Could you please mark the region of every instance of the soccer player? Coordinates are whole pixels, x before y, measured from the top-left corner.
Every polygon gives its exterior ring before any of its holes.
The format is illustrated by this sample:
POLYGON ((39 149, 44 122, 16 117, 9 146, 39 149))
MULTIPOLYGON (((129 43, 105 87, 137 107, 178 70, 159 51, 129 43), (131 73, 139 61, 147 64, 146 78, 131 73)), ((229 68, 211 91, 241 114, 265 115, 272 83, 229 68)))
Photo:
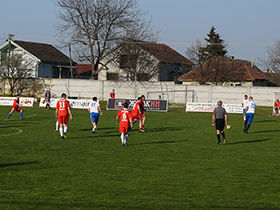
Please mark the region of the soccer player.
POLYGON ((126 101, 123 106, 124 108, 119 111, 116 117, 116 121, 118 125, 119 123, 119 131, 121 134, 121 138, 122 146, 126 146, 127 144, 128 135, 129 127, 133 127, 132 121, 132 117, 130 111, 128 109, 128 104, 126 101), (120 118, 120 122, 119 120, 120 118))
POLYGON ((49 87, 45 93, 45 98, 44 98, 46 102, 46 110, 48 110, 48 106, 51 111, 50 103, 51 95, 50 89, 49 87))
POLYGON ((23 119, 24 119, 23 116, 23 110, 18 106, 22 105, 20 103, 20 96, 18 95, 17 94, 16 99, 14 99, 13 105, 11 111, 8 115, 7 119, 9 119, 13 112, 15 111, 20 112, 20 118, 23 119))
POLYGON ((98 130, 97 125, 99 118, 99 112, 100 110, 100 114, 103 115, 102 111, 100 107, 99 100, 98 102, 97 97, 93 97, 93 102, 90 103, 88 109, 93 126, 93 130, 92 131, 94 134, 95 130, 97 134, 98 130))
POLYGON ((248 133, 248 131, 251 125, 254 118, 255 108, 256 110, 256 104, 253 100, 253 98, 251 95, 249 98, 249 102, 247 103, 245 112, 246 116, 245 125, 244 123, 244 128, 243 132, 248 133))
POLYGON ((249 102, 248 97, 247 95, 244 95, 244 98, 242 104, 243 109, 243 113, 244 123, 245 123, 246 118, 245 114, 246 104, 249 102))
POLYGON ((140 114, 140 116, 142 120, 142 128, 140 129, 145 130, 144 126, 146 119, 146 115, 145 117, 144 111, 146 111, 144 108, 145 100, 145 96, 143 95, 141 95, 141 99, 142 99, 140 103, 141 116, 140 114))
POLYGON ((131 113, 133 119, 131 120, 133 120, 133 124, 138 121, 139 121, 139 132, 144 132, 144 129, 142 129, 142 117, 141 119, 142 114, 140 108, 140 104, 142 100, 141 96, 140 98, 139 96, 138 99, 134 105, 133 109, 131 113))
POLYGON ((113 98, 115 98, 115 90, 113 88, 111 94, 110 92, 110 97, 113 98))
POLYGON ((279 115, 279 111, 280 103, 278 98, 274 103, 273 115, 276 115, 276 110, 278 113, 278 117, 279 115))
POLYGON ((227 115, 226 111, 222 106, 222 102, 220 99, 217 103, 217 108, 216 106, 213 112, 212 121, 212 126, 215 126, 215 117, 216 119, 216 125, 217 137, 218 141, 217 144, 221 144, 220 135, 222 135, 223 139, 223 144, 226 144, 225 134, 224 131, 224 127, 227 126, 227 115))
POLYGON ((56 111, 55 115, 56 117, 59 121, 60 126, 59 131, 60 131, 60 135, 62 139, 67 138, 67 135, 66 135, 68 128, 68 113, 70 116, 71 121, 72 119, 72 114, 70 108, 69 102, 70 101, 66 100, 66 94, 64 93, 62 93, 61 98, 57 103, 56 106, 56 111), (63 123, 64 125, 64 130, 63 127, 63 123))

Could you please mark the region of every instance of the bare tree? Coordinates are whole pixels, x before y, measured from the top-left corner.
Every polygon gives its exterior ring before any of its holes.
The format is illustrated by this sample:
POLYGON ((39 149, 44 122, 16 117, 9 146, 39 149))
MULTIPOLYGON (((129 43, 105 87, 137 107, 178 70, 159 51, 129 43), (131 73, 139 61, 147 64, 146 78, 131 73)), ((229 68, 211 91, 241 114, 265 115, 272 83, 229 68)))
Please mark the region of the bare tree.
MULTIPOLYGON (((150 21, 146 22, 144 18, 146 14, 137 6, 138 0, 53 0, 57 6, 61 9, 57 16, 63 22, 57 26, 57 27, 62 45, 67 46, 70 44, 76 44, 79 49, 76 53, 80 61, 87 61, 92 64, 92 79, 95 78, 98 72, 103 69, 98 69, 98 66, 103 58, 120 44, 128 38, 134 37, 134 40, 137 36, 142 35, 141 40, 144 40, 146 32, 150 30, 150 21)), ((111 61, 111 60, 106 60, 108 61, 102 65, 104 66, 111 61)), ((112 60, 115 58, 111 57, 112 60)))
POLYGON ((206 47, 206 43, 201 43, 203 42, 199 39, 197 39, 195 43, 192 43, 190 47, 187 48, 185 52, 186 56, 189 60, 195 64, 195 66, 196 66, 203 64, 198 62, 201 60, 201 49, 206 47))

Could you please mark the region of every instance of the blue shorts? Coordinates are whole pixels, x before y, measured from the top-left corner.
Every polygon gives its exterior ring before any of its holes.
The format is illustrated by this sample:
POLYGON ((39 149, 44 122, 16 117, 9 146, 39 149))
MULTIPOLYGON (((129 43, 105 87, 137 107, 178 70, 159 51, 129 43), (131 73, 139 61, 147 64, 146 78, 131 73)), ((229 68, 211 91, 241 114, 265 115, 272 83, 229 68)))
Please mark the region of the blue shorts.
POLYGON ((92 113, 94 112, 90 113, 90 116, 92 123, 96 122, 97 124, 99 117, 99 113, 92 113))
POLYGON ((252 113, 246 113, 246 122, 251 125, 254 118, 254 114, 252 113))

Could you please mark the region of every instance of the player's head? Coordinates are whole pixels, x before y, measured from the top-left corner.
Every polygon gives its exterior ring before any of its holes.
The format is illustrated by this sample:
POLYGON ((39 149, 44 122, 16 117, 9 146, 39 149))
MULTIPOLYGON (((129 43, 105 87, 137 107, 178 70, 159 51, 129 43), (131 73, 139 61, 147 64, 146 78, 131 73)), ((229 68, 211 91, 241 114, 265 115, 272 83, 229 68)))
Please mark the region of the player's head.
POLYGON ((123 105, 124 108, 128 108, 128 103, 126 101, 123 105))
POLYGON ((141 101, 142 99, 142 97, 138 97, 138 101, 141 101))
POLYGON ((93 97, 93 101, 97 101, 97 97, 93 97))
POLYGON ((220 99, 217 103, 218 106, 221 106, 222 105, 222 101, 220 99))
POLYGON ((279 102, 279 99, 275 100, 278 102, 279 102))
POLYGON ((50 88, 48 88, 48 91, 50 91, 50 88))
POLYGON ((244 98, 247 99, 249 97, 246 95, 244 95, 244 98))
POLYGON ((249 98, 250 101, 253 101, 253 97, 251 95, 249 98))
POLYGON ((66 94, 64 93, 62 93, 61 98, 66 98, 66 94))
POLYGON ((115 92, 115 89, 112 89, 112 92, 115 92))
POLYGON ((142 100, 145 100, 145 95, 141 95, 142 100))
POLYGON ((20 95, 17 95, 16 98, 19 99, 20 97, 20 95))

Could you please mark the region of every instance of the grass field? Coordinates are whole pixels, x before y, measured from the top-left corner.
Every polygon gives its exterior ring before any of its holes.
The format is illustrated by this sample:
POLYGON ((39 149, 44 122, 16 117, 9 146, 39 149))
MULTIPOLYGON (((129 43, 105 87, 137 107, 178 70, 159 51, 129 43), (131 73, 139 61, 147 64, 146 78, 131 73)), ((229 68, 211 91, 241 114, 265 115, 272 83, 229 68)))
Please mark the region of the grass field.
POLYGON ((89 119, 89 113, 85 110, 72 110, 73 119, 69 124, 68 139, 63 140, 55 130, 55 111, 46 111, 42 108, 24 108, 24 120, 19 120, 19 113, 14 113, 9 120, 6 119, 11 107, 0 107, 0 209, 37 209, 41 210, 52 209, 171 209, 280 209, 280 169, 279 165, 280 155, 280 142, 279 133, 280 117, 271 117, 271 108, 257 107, 257 113, 248 134, 242 133, 243 125, 241 115, 229 114, 229 123, 233 128, 226 131, 227 145, 217 145, 215 130, 211 125, 211 113, 185 113, 183 108, 173 108, 167 113, 147 112, 146 133, 139 133, 136 127, 129 133, 128 146, 122 147, 118 130, 118 126, 115 122, 116 111, 105 111, 105 104, 103 104, 104 115, 100 117, 98 134, 91 134, 92 126, 89 119))

